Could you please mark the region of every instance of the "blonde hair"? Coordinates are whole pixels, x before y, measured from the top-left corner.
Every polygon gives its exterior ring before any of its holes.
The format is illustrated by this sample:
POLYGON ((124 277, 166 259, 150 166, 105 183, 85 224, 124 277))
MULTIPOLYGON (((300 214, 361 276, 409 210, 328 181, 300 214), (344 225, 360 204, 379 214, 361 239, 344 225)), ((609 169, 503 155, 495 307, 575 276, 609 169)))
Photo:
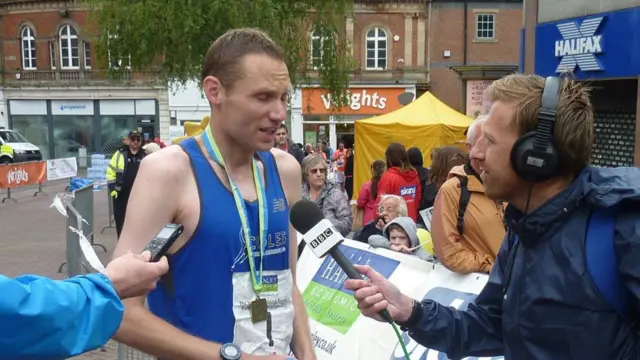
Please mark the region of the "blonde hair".
MULTIPOLYGON (((594 117, 593 108, 589 98, 589 88, 583 84, 569 79, 563 79, 558 105, 553 140, 560 157, 563 176, 575 176, 586 166, 590 163, 592 147, 594 140, 594 117)), ((500 101, 511 104, 515 104, 515 114, 510 125, 521 135, 535 131, 538 121, 538 115, 541 104, 541 99, 545 84, 545 78, 535 75, 512 74, 492 83, 486 91, 487 96, 491 102, 500 101)))
POLYGON ((327 164, 322 155, 318 154, 310 154, 304 158, 301 164, 303 180, 306 181, 308 180, 308 173, 310 169, 318 165, 318 164, 322 164, 325 170, 328 168, 327 164))

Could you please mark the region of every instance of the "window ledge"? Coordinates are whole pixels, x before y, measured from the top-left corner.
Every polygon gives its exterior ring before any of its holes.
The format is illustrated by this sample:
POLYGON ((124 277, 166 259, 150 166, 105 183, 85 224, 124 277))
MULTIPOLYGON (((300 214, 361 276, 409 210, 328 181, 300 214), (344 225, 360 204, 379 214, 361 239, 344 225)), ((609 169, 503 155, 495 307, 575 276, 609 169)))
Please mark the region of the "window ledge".
POLYGON ((479 39, 477 38, 472 41, 475 43, 497 43, 498 41, 498 40, 494 38, 495 39, 479 39))

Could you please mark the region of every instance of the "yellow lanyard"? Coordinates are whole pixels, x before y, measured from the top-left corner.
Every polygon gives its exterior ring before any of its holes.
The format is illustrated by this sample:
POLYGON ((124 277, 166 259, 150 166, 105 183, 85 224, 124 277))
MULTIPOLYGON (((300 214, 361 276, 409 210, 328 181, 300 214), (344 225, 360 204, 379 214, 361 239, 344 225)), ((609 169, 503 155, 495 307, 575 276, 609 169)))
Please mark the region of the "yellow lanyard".
POLYGON ((209 155, 218 165, 225 169, 239 216, 243 232, 249 265, 250 272, 254 291, 258 294, 262 291, 263 283, 263 262, 264 252, 267 241, 267 233, 268 213, 266 203, 266 193, 262 174, 258 168, 257 161, 253 158, 252 165, 259 209, 259 242, 256 247, 260 249, 260 268, 258 272, 256 270, 252 248, 253 243, 248 219, 248 214, 245 202, 236 184, 231 178, 225 166, 225 163, 220 151, 212 135, 210 126, 208 126, 205 131, 202 138, 209 155))

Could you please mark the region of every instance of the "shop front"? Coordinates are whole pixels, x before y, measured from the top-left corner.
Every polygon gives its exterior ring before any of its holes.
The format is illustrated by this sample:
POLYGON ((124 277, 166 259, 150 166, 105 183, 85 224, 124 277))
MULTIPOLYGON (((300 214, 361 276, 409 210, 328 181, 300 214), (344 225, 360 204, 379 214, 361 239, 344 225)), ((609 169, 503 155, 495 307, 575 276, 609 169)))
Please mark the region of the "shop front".
POLYGON ((356 120, 367 118, 391 112, 402 107, 399 98, 401 94, 408 92, 415 93, 415 86, 409 86, 391 87, 361 87, 351 86, 349 92, 349 104, 339 109, 332 107, 330 101, 330 96, 324 89, 316 87, 303 88, 299 91, 300 109, 293 107, 291 119, 292 137, 294 141, 306 144, 315 144, 321 141, 328 143, 334 150, 341 141, 350 146, 353 141, 354 133, 354 124, 356 120), (302 126, 298 126, 297 121, 301 122, 302 126), (301 116, 297 116, 298 111, 301 116))
POLYGON ((596 138, 592 156, 594 164, 604 166, 623 166, 640 165, 640 148, 637 121, 638 115, 638 78, 640 74, 640 39, 629 35, 638 33, 637 19, 640 18, 640 7, 538 24, 536 28, 535 57, 535 73, 543 76, 564 75, 587 82, 592 89, 591 96, 596 115, 596 138))
POLYGON ((113 153, 121 144, 121 140, 131 129, 137 129, 144 135, 145 139, 152 139, 158 135, 158 101, 154 99, 120 100, 21 100, 8 100, 9 118, 9 127, 21 133, 32 143, 40 148, 45 159, 72 157, 77 157, 81 148, 86 148, 87 154, 98 153, 113 153))

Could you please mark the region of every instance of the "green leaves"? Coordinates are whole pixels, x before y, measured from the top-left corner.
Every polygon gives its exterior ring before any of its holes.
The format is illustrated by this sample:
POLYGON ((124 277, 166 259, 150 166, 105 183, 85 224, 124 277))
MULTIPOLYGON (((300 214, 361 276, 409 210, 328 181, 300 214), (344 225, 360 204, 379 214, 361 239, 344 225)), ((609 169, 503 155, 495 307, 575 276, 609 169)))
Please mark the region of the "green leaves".
MULTIPOLYGON (((184 85, 188 80, 199 79, 203 60, 208 49, 215 39, 229 29, 244 27, 256 27, 264 30, 284 48, 293 85, 299 85, 310 82, 314 78, 331 93, 331 99, 335 107, 346 105, 349 75, 355 64, 344 36, 345 16, 352 11, 353 0, 99 0, 90 0, 93 10, 92 14, 96 29, 100 29, 97 51, 106 60, 131 58, 131 67, 133 71, 158 70, 164 79, 184 85), (322 50, 314 68, 311 63, 311 28, 322 36, 322 50)), ((116 73, 123 68, 111 69, 116 73)))

